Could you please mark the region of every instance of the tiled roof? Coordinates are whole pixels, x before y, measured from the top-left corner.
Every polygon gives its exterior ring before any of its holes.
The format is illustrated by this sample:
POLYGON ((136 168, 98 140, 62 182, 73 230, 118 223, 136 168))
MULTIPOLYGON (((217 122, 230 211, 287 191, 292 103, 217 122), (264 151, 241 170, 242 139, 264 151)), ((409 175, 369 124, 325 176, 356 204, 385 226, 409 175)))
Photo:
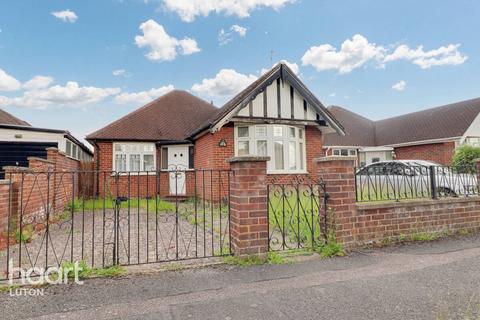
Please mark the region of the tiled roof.
POLYGON ((3 110, 1 108, 0 111, 0 124, 16 125, 25 126, 32 126, 27 122, 22 120, 3 110))
POLYGON ((87 140, 115 140, 160 141, 166 140, 173 141, 182 141, 189 137, 191 133, 215 113, 218 109, 209 103, 192 95, 185 91, 174 90, 168 93, 101 129, 87 136, 87 140))
POLYGON ((346 129, 347 135, 343 137, 333 134, 329 134, 325 136, 325 146, 385 146, 420 141, 458 137, 462 136, 470 126, 475 118, 480 112, 480 98, 463 101, 399 116, 377 121, 372 121, 352 112, 340 107, 329 107, 330 111, 340 122, 346 129))

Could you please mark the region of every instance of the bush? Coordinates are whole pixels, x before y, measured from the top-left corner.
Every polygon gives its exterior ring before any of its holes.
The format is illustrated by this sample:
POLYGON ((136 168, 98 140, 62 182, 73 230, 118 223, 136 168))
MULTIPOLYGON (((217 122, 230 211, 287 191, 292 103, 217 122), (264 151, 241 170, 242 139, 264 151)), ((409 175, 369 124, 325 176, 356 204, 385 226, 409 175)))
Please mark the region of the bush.
POLYGON ((480 147, 475 147, 468 145, 464 145, 456 149, 455 153, 452 160, 452 164, 453 166, 458 168, 475 166, 476 165, 475 160, 480 158, 480 147))

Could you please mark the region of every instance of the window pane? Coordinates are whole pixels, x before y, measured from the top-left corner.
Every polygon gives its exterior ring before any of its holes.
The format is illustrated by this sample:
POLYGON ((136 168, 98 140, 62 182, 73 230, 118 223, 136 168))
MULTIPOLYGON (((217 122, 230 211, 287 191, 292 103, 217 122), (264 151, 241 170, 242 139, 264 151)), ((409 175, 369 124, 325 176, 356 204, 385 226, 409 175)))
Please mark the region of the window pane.
POLYGON ((352 149, 351 150, 350 148, 349 153, 351 156, 355 156, 356 154, 356 150, 352 149))
POLYGON ((66 143, 66 154, 67 156, 71 156, 71 142, 67 140, 66 143))
POLYGON ((72 155, 70 155, 74 158, 78 157, 77 156, 77 146, 74 144, 73 143, 72 150, 72 155))
POLYGON ((299 138, 302 139, 303 139, 303 129, 299 129, 299 138))
POLYGON ((119 172, 126 171, 126 155, 124 154, 117 154, 115 157, 115 170, 119 172))
POLYGON ((257 155, 262 156, 266 156, 267 154, 267 141, 265 140, 258 140, 257 143, 257 155))
POLYGON ((248 155, 249 153, 249 141, 239 141, 238 144, 238 155, 240 156, 244 155, 248 155))
POLYGON ((289 144, 289 169, 291 170, 295 170, 297 169, 296 160, 296 142, 292 141, 290 141, 289 144))
POLYGON ((194 150, 195 152, 194 146, 189 146, 189 169, 194 169, 194 150))
POLYGON ((273 135, 276 137, 282 137, 283 135, 283 127, 277 126, 276 125, 273 129, 273 135))
POLYGON ((348 149, 341 149, 341 156, 348 156, 348 149))
POLYGON ((144 170, 147 171, 153 171, 155 170, 154 163, 154 156, 152 155, 144 155, 144 170))
POLYGON ((147 152, 153 152, 154 150, 154 145, 148 144, 149 145, 144 145, 144 151, 147 152))
POLYGON ((117 144, 115 144, 115 151, 121 151, 119 152, 125 151, 125 145, 117 144))
POLYGON ((249 127, 238 127, 238 137, 242 138, 249 137, 249 127))
POLYGON ((161 151, 161 169, 168 169, 168 149, 166 148, 162 148, 161 151))
POLYGON ((130 162, 130 171, 140 171, 140 155, 138 154, 131 154, 129 158, 130 162))
POLYGON ((340 150, 336 149, 333 150, 333 155, 338 156, 340 155, 340 150))
POLYGON ((304 168, 304 147, 303 143, 299 143, 300 161, 300 169, 303 170, 304 168))
POLYGON ((267 131, 266 126, 256 126, 256 137, 266 137, 266 133, 267 131))
POLYGON ((290 136, 291 138, 295 138, 296 136, 296 131, 295 133, 296 129, 293 127, 288 128, 290 129, 290 136))
POLYGON ((275 141, 274 144, 274 152, 275 168, 276 170, 280 170, 284 169, 284 154, 283 141, 275 141))

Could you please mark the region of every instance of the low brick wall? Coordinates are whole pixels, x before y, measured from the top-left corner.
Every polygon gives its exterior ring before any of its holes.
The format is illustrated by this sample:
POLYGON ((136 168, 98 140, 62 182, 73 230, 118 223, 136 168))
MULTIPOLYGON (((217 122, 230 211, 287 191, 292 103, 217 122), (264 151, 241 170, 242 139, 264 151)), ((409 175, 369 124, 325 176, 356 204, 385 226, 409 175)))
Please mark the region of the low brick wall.
POLYGON ((469 198, 452 198, 437 200, 414 200, 403 202, 399 202, 376 204, 357 204, 355 214, 351 217, 350 222, 352 230, 353 238, 351 242, 358 246, 367 243, 378 243, 386 240, 393 239, 418 233, 430 233, 448 231, 454 233, 461 231, 471 232, 480 230, 480 197, 471 197, 469 198))

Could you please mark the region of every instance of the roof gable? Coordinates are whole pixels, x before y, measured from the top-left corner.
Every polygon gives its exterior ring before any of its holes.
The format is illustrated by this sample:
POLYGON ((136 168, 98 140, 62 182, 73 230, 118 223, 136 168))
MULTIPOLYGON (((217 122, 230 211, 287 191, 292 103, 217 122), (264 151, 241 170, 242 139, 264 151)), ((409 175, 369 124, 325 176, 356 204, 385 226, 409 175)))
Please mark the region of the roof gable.
POLYGON ((233 117, 237 115, 240 110, 246 107, 278 79, 291 85, 298 94, 307 102, 308 106, 314 110, 314 112, 319 114, 320 120, 324 121, 340 134, 344 134, 343 128, 323 105, 285 63, 279 63, 230 100, 209 119, 202 127, 198 129, 196 133, 199 133, 209 127, 211 131, 215 131, 219 129, 233 117))
POLYGON ((87 136, 87 140, 119 140, 152 141, 182 141, 188 138, 193 131, 197 129, 199 125, 203 123, 217 111, 217 108, 203 100, 196 97, 185 91, 174 90, 168 93, 99 130, 87 136))

